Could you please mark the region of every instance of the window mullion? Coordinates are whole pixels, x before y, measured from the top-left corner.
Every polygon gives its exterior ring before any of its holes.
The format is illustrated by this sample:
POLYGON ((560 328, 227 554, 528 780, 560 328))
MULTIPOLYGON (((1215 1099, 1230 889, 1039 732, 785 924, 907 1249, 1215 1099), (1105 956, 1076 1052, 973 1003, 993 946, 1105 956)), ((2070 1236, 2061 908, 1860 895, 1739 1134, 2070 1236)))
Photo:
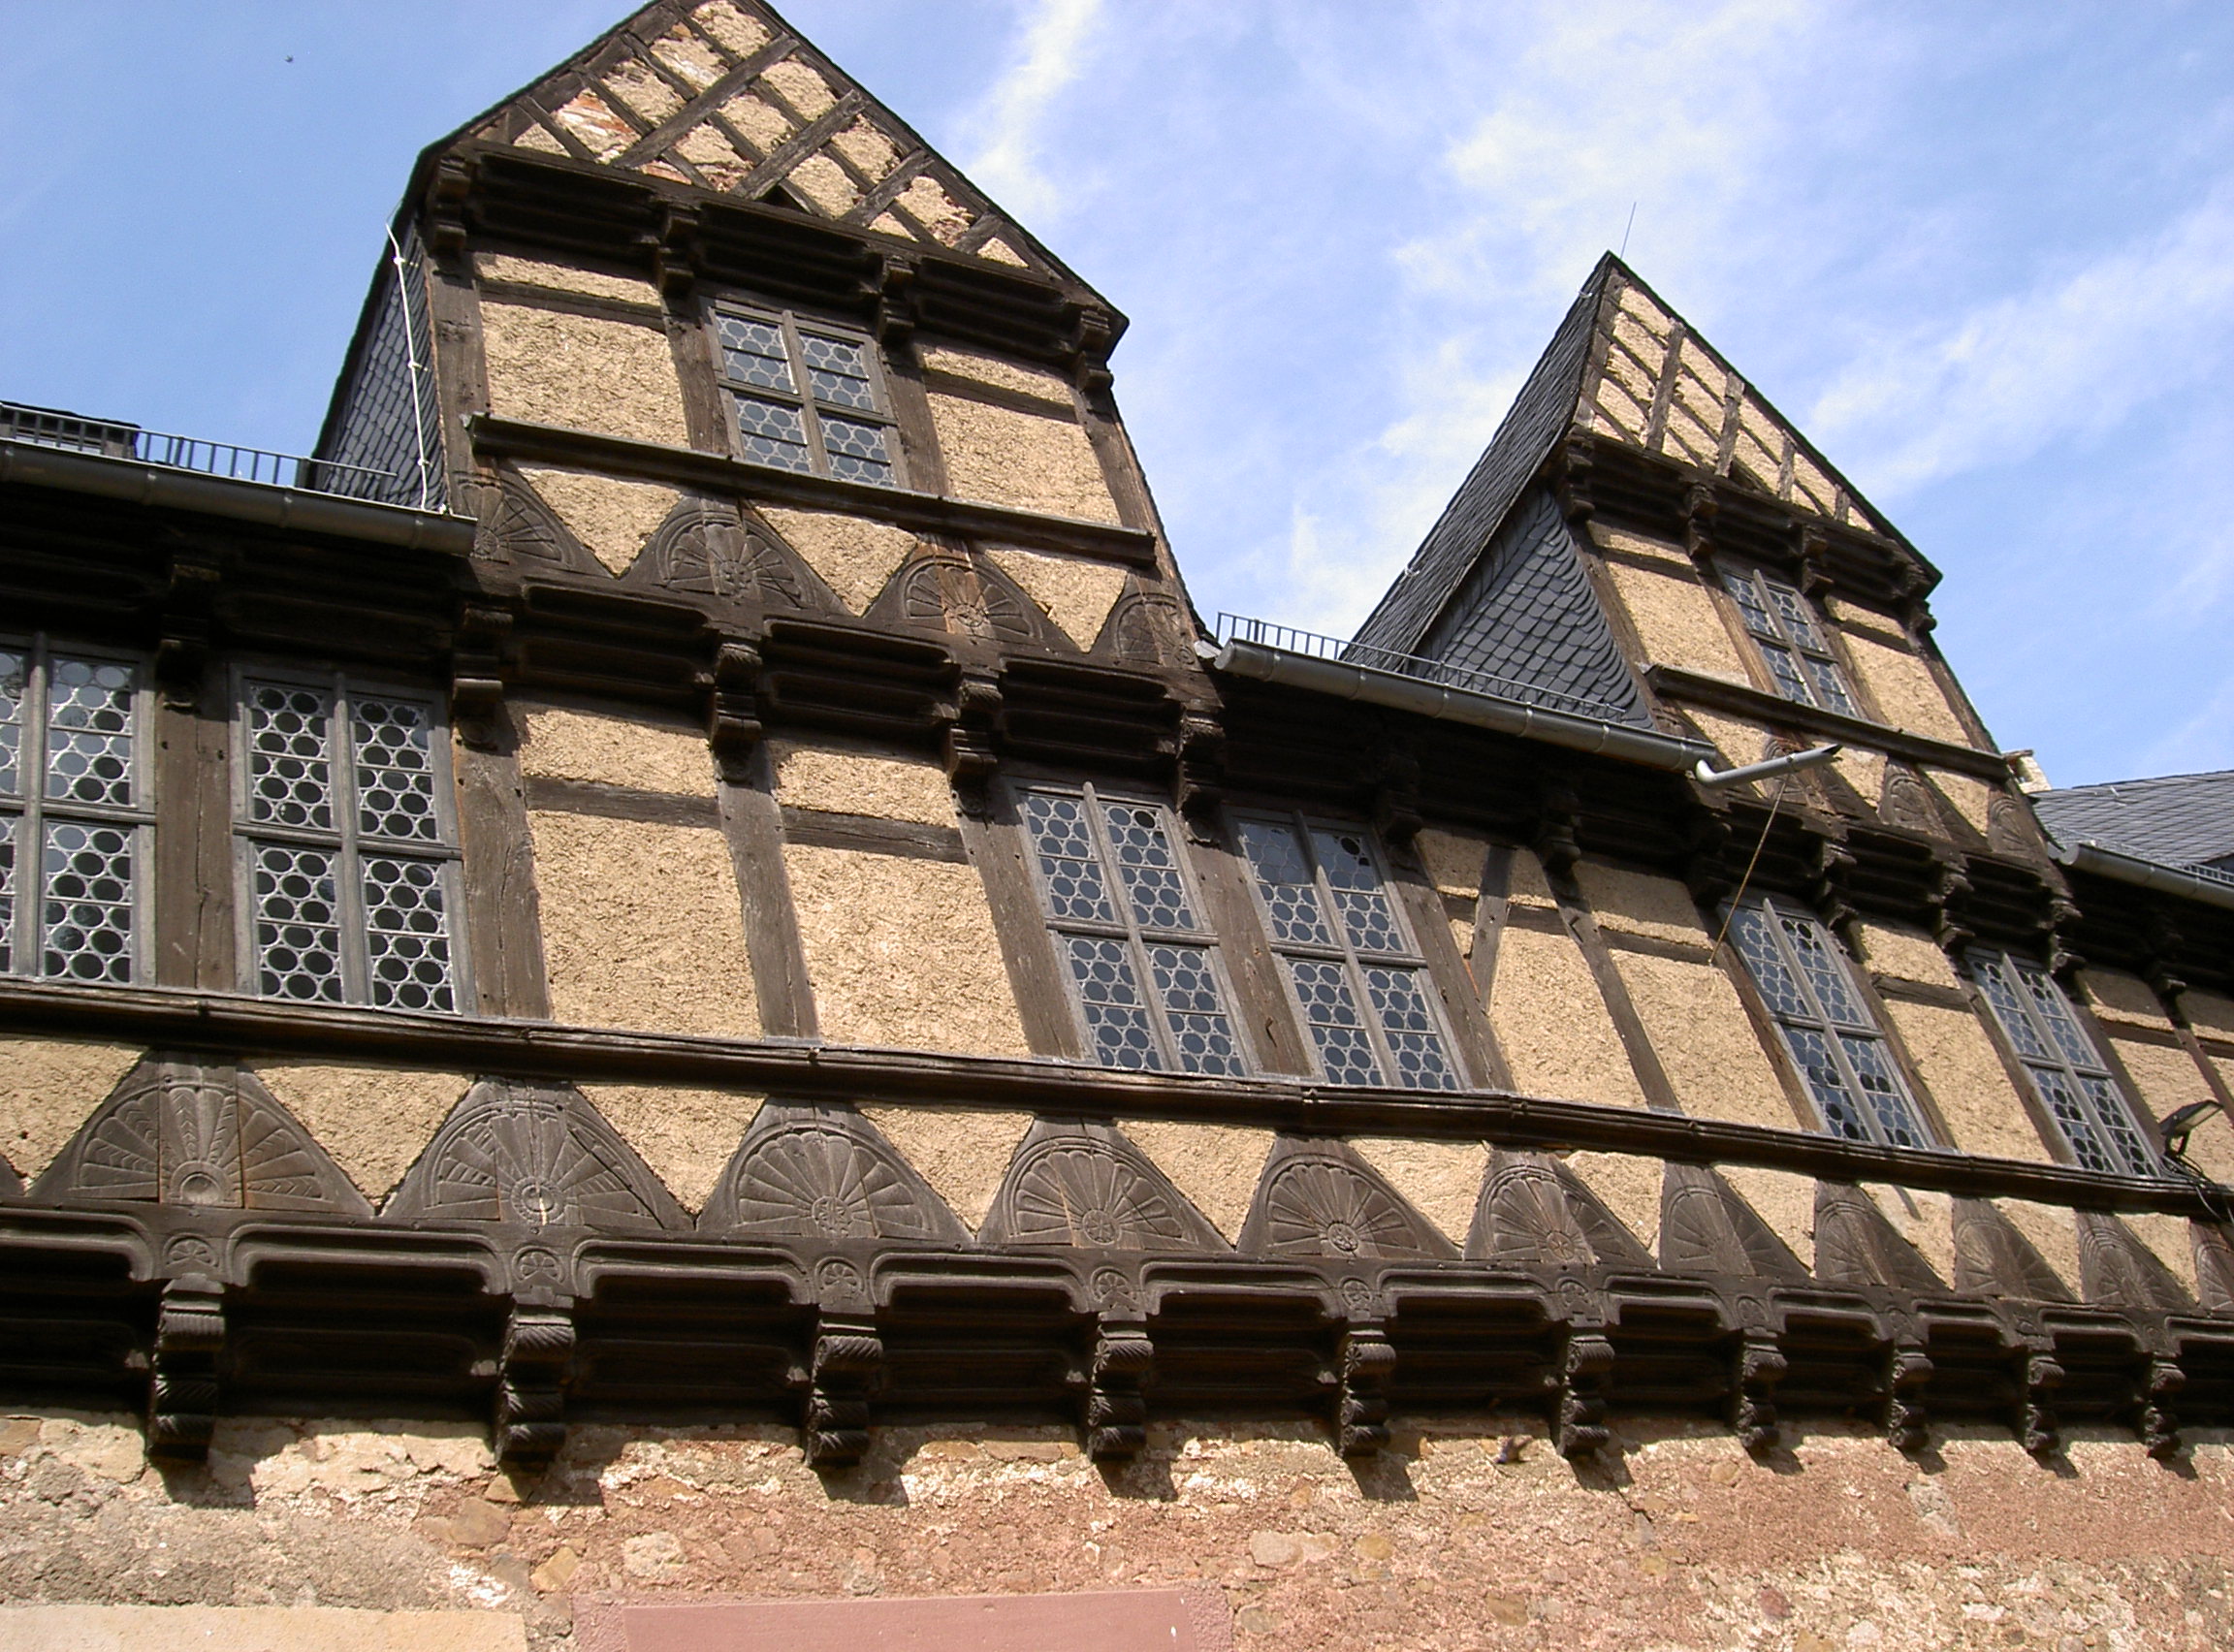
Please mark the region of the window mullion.
POLYGON ((1176 1037, 1161 995, 1156 989, 1153 967, 1123 869, 1109 835, 1099 793, 1090 782, 1080 786, 1090 842, 1102 863, 1104 876, 1121 922, 1139 993, 1165 1071, 1184 1071, 1176 1037))
POLYGON ((1302 840, 1322 903, 1342 957, 1354 1001, 1354 1006, 1375 1056, 1383 1085, 1395 1084, 1398 1067, 1373 1006, 1361 961, 1350 936, 1346 915, 1334 895, 1307 823, 1303 823, 1302 840))
POLYGON ((811 461, 816 475, 831 475, 831 463, 823 438, 819 406, 814 395, 812 378, 796 318, 790 311, 783 311, 781 323, 801 408, 802 424, 810 445, 811 461))
POLYGON ((13 972, 36 977, 44 972, 46 913, 45 798, 48 707, 48 647, 46 633, 34 633, 28 652, 19 766, 22 805, 16 859, 16 958, 10 960, 13 972))
POLYGON ((338 949, 344 1002, 360 1004, 368 1001, 366 926, 367 921, 364 908, 356 795, 356 770, 353 730, 353 695, 345 678, 335 677, 330 734, 334 782, 337 909, 341 923, 338 949))

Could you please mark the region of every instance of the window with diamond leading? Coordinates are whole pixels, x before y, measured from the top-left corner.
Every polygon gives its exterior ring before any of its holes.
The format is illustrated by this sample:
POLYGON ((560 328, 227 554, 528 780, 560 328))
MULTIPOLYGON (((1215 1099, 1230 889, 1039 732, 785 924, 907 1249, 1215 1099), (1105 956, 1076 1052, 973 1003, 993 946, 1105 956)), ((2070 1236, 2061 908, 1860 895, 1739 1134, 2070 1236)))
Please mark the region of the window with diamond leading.
POLYGON ((140 978, 150 832, 140 662, 54 645, 38 638, 0 642, 0 973, 85 984, 128 984, 140 978))
POLYGON ((1723 564, 1719 570, 1722 583, 1738 606, 1781 698, 1853 716, 1861 715, 1849 684, 1805 596, 1793 586, 1760 569, 1723 564))
POLYGON ((2148 1176, 2159 1174, 2158 1162, 2134 1123, 2122 1094, 2094 1044, 2077 1019, 2060 986, 2039 963, 1994 948, 1974 947, 1965 954, 1969 968, 1997 1023, 2081 1167, 2097 1172, 2148 1176))
POLYGON ((1104 1065, 1133 1069, 1236 1075, 1246 1071, 1214 945, 1181 861, 1169 811, 1162 806, 1106 795, 1090 785, 1073 788, 1036 787, 1020 791, 1020 812, 1032 846, 1035 879, 1070 991, 1095 1055, 1104 1065))
POLYGON ((446 733, 431 702, 336 677, 296 678, 244 677, 239 693, 237 821, 250 966, 257 993, 274 999, 455 1012, 463 998, 456 834, 450 796, 446 733))
POLYGON ((1324 1073, 1329 1082, 1451 1090, 1462 1085, 1435 1009, 1427 969, 1403 926, 1370 836, 1362 831, 1287 815, 1239 817, 1236 825, 1273 943, 1324 1073))
POLYGON ((1782 901, 1756 896, 1743 900, 1731 915, 1730 934, 1823 1118, 1827 1132, 1850 1139, 1908 1147, 1931 1145, 1920 1122, 1920 1114, 1872 1012, 1856 984, 1839 944, 1816 917, 1782 901))
POLYGON ((715 313, 719 374, 738 451, 748 461, 789 470, 884 486, 899 486, 898 441, 872 344, 867 338, 800 319, 789 312, 761 312, 723 308, 715 313))

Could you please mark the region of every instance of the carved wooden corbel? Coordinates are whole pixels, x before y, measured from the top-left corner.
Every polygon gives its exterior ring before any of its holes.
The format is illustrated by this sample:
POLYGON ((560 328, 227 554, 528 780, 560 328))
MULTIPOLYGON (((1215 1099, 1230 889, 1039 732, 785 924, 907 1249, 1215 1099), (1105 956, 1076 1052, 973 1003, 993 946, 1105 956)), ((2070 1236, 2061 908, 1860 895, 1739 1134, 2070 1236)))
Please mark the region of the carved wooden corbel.
POLYGON ((1563 517, 1579 529, 1590 520, 1596 509, 1592 487, 1592 477, 1596 456, 1596 444, 1592 438, 1573 435, 1555 451, 1545 469, 1546 479, 1550 483, 1563 517))
POLYGON ((2042 1459, 2052 1455, 2061 1446, 2059 1422, 2053 1399, 2066 1378, 2064 1368, 2054 1358, 2052 1343, 2028 1348, 2023 1355, 2017 1431, 2026 1451, 2042 1459))
POLYGON ((215 1278, 192 1273, 166 1282, 160 1295, 149 1365, 149 1383, 145 1436, 147 1455, 158 1460, 187 1462, 206 1459, 220 1400, 218 1363, 227 1337, 222 1289, 215 1278))
POLYGON ((1424 826, 1420 790, 1420 765, 1401 737, 1389 732, 1384 736, 1371 810, 1372 821, 1381 838, 1392 852, 1409 859, 1415 839, 1424 826))
POLYGON ((1925 898, 1935 941, 1945 951, 1958 954, 1975 938, 1975 931, 1965 922, 1965 908, 1973 888, 1960 857, 1937 860, 1925 898))
POLYGON ((884 1349, 872 1318, 823 1314, 818 1322, 809 1371, 809 1383, 802 1427, 802 1443, 808 1463, 816 1469, 846 1467, 858 1463, 870 1447, 870 1401, 883 1375, 884 1349))
POLYGON ((1353 1322, 1343 1331, 1338 1355, 1335 1430, 1337 1449, 1346 1458, 1367 1457, 1387 1447, 1389 1440, 1388 1388, 1394 1376, 1397 1354, 1380 1323, 1353 1322))
POLYGON ((1682 508, 1684 547, 1687 556, 1704 569, 1714 554, 1716 547, 1714 528, 1720 506, 1715 490, 1707 483, 1694 483, 1686 489, 1682 508))
POLYGON ((1563 782, 1551 781, 1544 785, 1533 846, 1540 860, 1548 871, 1561 875, 1570 873, 1581 854, 1575 831, 1580 804, 1574 790, 1563 782))
POLYGON ((721 778, 739 784, 749 779, 750 765, 765 731, 759 714, 759 685, 763 659, 755 647, 737 640, 718 640, 711 671, 705 679, 708 737, 721 778))
POLYGON ((965 811, 974 818, 987 818, 991 810, 990 783, 998 768, 1005 704, 997 678, 987 673, 965 672, 957 684, 952 702, 941 708, 945 717, 943 751, 945 769, 965 811))
POLYGON ((917 284, 920 273, 920 260, 905 253, 887 252, 882 256, 875 293, 875 324, 878 336, 888 351, 902 351, 910 345, 919 318, 917 284))
POLYGON ((162 607, 161 629, 154 663, 154 679, 168 705, 180 710, 192 710, 199 704, 206 666, 216 632, 215 606, 230 568, 237 562, 239 553, 179 534, 171 538, 168 575, 162 607))
POLYGON ((695 285, 703 260, 703 219, 698 206, 670 200, 665 206, 659 236, 654 251, 654 279, 661 293, 673 304, 685 303, 695 285))
POLYGON ((1219 842, 1218 812, 1225 797, 1225 768, 1226 735, 1222 723, 1212 716, 1192 711, 1182 715, 1177 734, 1175 770, 1177 806, 1191 841, 1211 846, 1219 842))
POLYGON ((1910 1341, 1897 1341, 1888 1346, 1885 1376, 1887 1442, 1905 1453, 1921 1450, 1928 1442, 1929 1417, 1924 1396, 1936 1367, 1920 1344, 1910 1341))
POLYGON ((423 215, 428 247, 437 258, 457 258, 463 254, 467 240, 466 206, 474 188, 477 167, 473 159, 448 153, 437 160, 425 195, 423 215))
POLYGON ((1081 390, 1090 396, 1105 391, 1114 380, 1106 361, 1115 341, 1113 322, 1107 312, 1097 306, 1079 305, 1072 310, 1070 349, 1076 382, 1081 390))
POLYGON ((1843 934, 1859 914, 1849 898, 1849 880, 1858 858, 1846 847, 1842 832, 1825 829, 1828 823, 1813 819, 1807 823, 1808 849, 1806 894, 1827 926, 1843 934))
POLYGON ((1772 1451, 1781 1440, 1774 1393, 1790 1368, 1771 1330, 1747 1329, 1739 1343, 1733 1361, 1732 1424, 1740 1444, 1750 1453, 1772 1451))
POLYGON ((1154 1349, 1143 1321, 1104 1317, 1100 1322, 1089 1366, 1082 1419, 1087 1456, 1096 1461, 1124 1461, 1136 1457, 1146 1445, 1146 1404, 1143 1390, 1154 1375, 1154 1349))
POLYGON ((1794 533, 1794 544, 1798 569, 1798 584, 1803 594, 1819 600, 1835 584, 1828 571, 1829 540, 1821 527, 1814 523, 1803 521, 1797 524, 1794 533))
POLYGON ((515 618, 511 609, 494 604, 469 602, 463 604, 455 629, 452 653, 451 714, 459 736, 469 747, 484 751, 495 750, 501 745, 503 724, 504 667, 515 618))
POLYGON ((1609 1444, 1612 1434, 1605 1421, 1616 1352, 1602 1326, 1570 1329, 1560 1368, 1554 1422, 1555 1445, 1562 1456, 1572 1459, 1593 1453, 1609 1444))
POLYGON ((547 1464, 563 1446, 566 1438, 565 1394, 571 1376, 577 1338, 571 1312, 564 1307, 547 1306, 515 1306, 508 1318, 500 1355, 494 1414, 495 1450, 501 1461, 528 1466, 547 1464))

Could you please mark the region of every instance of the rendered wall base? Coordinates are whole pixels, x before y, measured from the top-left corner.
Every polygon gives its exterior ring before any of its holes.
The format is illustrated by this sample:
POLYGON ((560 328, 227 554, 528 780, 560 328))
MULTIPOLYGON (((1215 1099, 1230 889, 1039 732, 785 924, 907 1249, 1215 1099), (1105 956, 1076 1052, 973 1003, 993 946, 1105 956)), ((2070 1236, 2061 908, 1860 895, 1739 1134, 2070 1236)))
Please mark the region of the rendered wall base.
MULTIPOLYGON (((2204 1435, 2166 1466, 2130 1440, 2074 1430, 2062 1454, 2036 1464, 2000 1429, 1942 1429, 1912 1458, 1859 1428, 1792 1426, 1793 1447, 1751 1459, 1719 1424, 1676 1418, 1624 1421, 1603 1462, 1572 1466, 1549 1449, 1536 1418, 1495 1414, 1396 1429, 1398 1451, 1353 1471, 1311 1426, 1151 1427, 1145 1457, 1124 1470, 1098 1470, 1065 1428, 883 1427, 860 1468, 816 1476, 784 1429, 749 1427, 649 1430, 582 1425, 549 1475, 517 1483, 499 1475, 466 1425, 221 1420, 207 1470, 155 1472, 143 1463, 132 1419, 48 1413, 0 1423, 0 1597, 18 1607, 40 1604, 308 1606, 482 1613, 487 1639, 418 1636, 413 1650, 501 1648, 515 1627, 538 1652, 573 1652, 576 1598, 852 1600, 1213 1588, 1223 1593, 1237 1646, 1293 1652, 1513 1647, 1876 1649, 2032 1646, 2064 1649, 2216 1648, 2234 1643, 2227 1549, 2234 1537, 2234 1453, 2225 1435, 2204 1435)), ((0 1614, 0 1646, 137 1648, 149 1640, 33 1637, 65 1618, 0 1614)), ((275 1635, 241 1646, 309 1645, 275 1635)))

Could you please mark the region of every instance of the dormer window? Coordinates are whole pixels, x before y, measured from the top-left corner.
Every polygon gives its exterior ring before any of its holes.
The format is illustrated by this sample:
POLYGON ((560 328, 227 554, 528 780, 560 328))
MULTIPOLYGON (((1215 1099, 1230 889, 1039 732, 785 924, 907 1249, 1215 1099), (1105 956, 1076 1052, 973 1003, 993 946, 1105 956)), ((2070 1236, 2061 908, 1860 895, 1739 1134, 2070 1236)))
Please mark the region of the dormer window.
POLYGON ((792 471, 887 487, 899 485, 898 440, 873 345, 866 337, 799 318, 789 311, 759 311, 723 306, 715 315, 719 375, 740 458, 792 471))
POLYGON ((1850 685, 1806 597, 1795 587, 1760 568, 1723 562, 1717 568, 1723 586, 1735 601, 1777 692, 1784 699, 1851 716, 1861 715, 1850 685))

